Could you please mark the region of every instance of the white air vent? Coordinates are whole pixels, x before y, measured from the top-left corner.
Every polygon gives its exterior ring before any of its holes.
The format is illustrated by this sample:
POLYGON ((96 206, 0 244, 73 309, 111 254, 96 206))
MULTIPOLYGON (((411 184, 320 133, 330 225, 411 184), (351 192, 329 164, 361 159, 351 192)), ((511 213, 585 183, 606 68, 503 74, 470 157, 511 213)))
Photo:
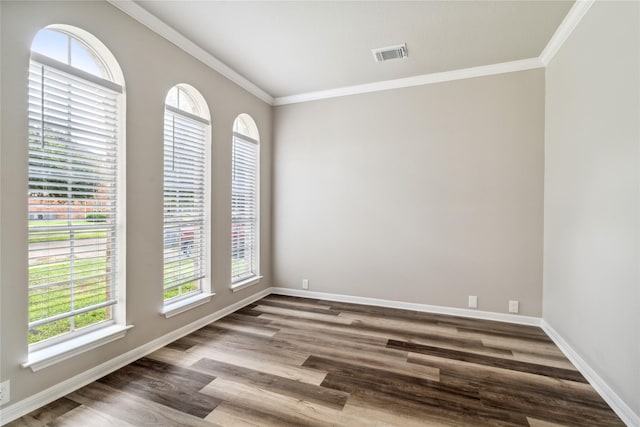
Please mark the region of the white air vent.
POLYGON ((401 44, 403 45, 398 45, 381 48, 373 49, 371 50, 376 62, 381 62, 394 59, 400 59, 408 57, 406 46, 406 44, 401 44))

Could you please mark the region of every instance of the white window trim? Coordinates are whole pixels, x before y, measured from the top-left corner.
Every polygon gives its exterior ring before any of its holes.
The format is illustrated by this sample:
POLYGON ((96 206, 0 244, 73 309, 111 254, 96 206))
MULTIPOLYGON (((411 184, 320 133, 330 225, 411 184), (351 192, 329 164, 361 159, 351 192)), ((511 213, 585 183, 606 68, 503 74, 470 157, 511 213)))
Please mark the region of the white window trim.
POLYGON ((133 328, 133 325, 124 325, 114 324, 114 325, 98 329, 93 332, 83 334, 71 339, 65 340, 57 344, 50 345, 38 350, 29 352, 27 361, 20 365, 24 368, 30 368, 35 372, 51 366, 73 357, 124 337, 129 329, 133 328))
POLYGON ((263 276, 260 274, 261 268, 261 241, 260 237, 261 233, 261 148, 259 140, 243 134, 233 131, 233 143, 235 143, 235 138, 237 137, 255 144, 257 148, 256 175, 256 192, 255 196, 256 212, 256 234, 255 238, 256 252, 256 268, 255 275, 237 282, 233 282, 233 275, 231 278, 231 288, 233 292, 236 292, 243 289, 258 283, 263 276))
POLYGON ((233 292, 236 292, 249 287, 255 285, 259 284, 263 276, 257 275, 236 283, 231 283, 231 288, 233 292))
POLYGON ((119 93, 117 110, 118 116, 118 144, 117 165, 118 171, 116 193, 116 221, 115 232, 118 237, 115 247, 118 255, 115 278, 117 303, 112 306, 113 312, 110 326, 91 325, 96 327, 94 331, 77 334, 67 339, 55 340, 64 336, 54 337, 50 345, 43 342, 28 345, 28 360, 20 366, 30 368, 35 372, 123 337, 134 326, 126 324, 126 200, 126 127, 126 100, 124 88, 124 77, 118 62, 106 46, 98 39, 91 34, 77 28, 65 25, 53 25, 45 28, 61 30, 78 39, 87 42, 91 49, 95 49, 99 59, 103 61, 112 75, 113 81, 103 79, 35 52, 31 52, 30 61, 38 62, 106 87, 119 93))
MULTIPOLYGON (((159 313, 167 318, 175 316, 204 304, 208 303, 215 294, 212 289, 211 276, 210 246, 212 241, 211 236, 211 185, 212 161, 211 157, 212 149, 212 128, 211 121, 199 116, 190 113, 167 104, 165 100, 164 106, 165 110, 164 115, 168 111, 186 116, 207 125, 207 129, 205 139, 205 157, 204 186, 205 202, 204 211, 205 215, 204 226, 205 239, 204 250, 204 277, 200 279, 200 291, 184 297, 179 297, 166 300, 162 297, 162 306, 159 313)), ((210 118, 211 116, 206 101, 198 90, 186 84, 177 84, 178 89, 189 91, 192 95, 195 91, 201 98, 203 110, 200 113, 210 118)))
POLYGON ((169 304, 165 304, 161 310, 161 314, 168 318, 175 316, 204 304, 208 303, 215 294, 210 292, 200 292, 195 295, 183 298, 169 304))

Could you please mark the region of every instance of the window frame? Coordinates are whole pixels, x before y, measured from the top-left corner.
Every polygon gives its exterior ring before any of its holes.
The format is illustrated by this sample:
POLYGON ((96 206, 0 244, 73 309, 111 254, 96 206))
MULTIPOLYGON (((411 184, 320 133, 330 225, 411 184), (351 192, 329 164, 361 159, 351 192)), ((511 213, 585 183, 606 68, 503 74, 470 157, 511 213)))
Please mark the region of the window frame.
MULTIPOLYGON (((95 323, 80 329, 57 335, 32 344, 28 344, 27 359, 21 366, 36 371, 125 336, 126 331, 134 326, 126 324, 126 94, 124 77, 118 62, 106 46, 93 35, 81 29, 67 25, 57 24, 45 27, 40 30, 57 31, 78 42, 92 54, 95 60, 105 71, 109 80, 59 61, 37 51, 31 50, 29 62, 29 76, 33 65, 47 67, 112 91, 117 92, 115 108, 115 143, 116 153, 114 159, 115 175, 115 201, 114 214, 114 226, 113 224, 115 260, 112 286, 115 291, 115 304, 111 305, 111 319, 95 323)), ((32 175, 31 166, 27 166, 29 181, 32 175)), ((27 306, 31 308, 31 298, 27 298, 27 306)), ((30 164, 32 158, 30 153, 27 160, 30 164)), ((26 198, 31 201, 31 195, 26 198)), ((74 177, 68 174, 69 179, 74 177)))
POLYGON ((260 260, 261 256, 260 233, 261 212, 260 207, 260 191, 261 183, 260 174, 261 152, 259 131, 254 119, 248 114, 244 113, 237 116, 233 123, 232 138, 231 169, 231 261, 230 288, 235 292, 260 283, 263 276, 260 273, 260 260), (254 246, 253 250, 255 254, 253 261, 252 272, 250 276, 235 279, 233 270, 234 232, 233 197, 234 199, 233 181, 235 154, 235 148, 237 140, 255 145, 255 169, 253 173, 255 181, 254 197, 253 202, 255 209, 254 214, 255 234, 253 237, 254 246), (243 123, 248 131, 249 135, 239 132, 238 123, 243 123))
POLYGON ((162 303, 161 314, 169 318, 209 302, 214 295, 211 283, 211 266, 210 257, 211 235, 211 175, 212 163, 211 159, 212 143, 212 125, 208 106, 202 94, 194 87, 183 83, 172 86, 165 98, 163 113, 163 245, 162 303), (201 257, 203 276, 199 280, 199 289, 195 291, 168 299, 164 298, 165 263, 166 259, 165 224, 165 172, 164 167, 166 119, 167 112, 198 122, 206 124, 203 145, 203 160, 204 164, 203 183, 203 234, 202 253, 201 257), (178 100, 180 92, 184 92, 194 102, 195 112, 186 111, 168 103, 169 96, 175 88, 178 92, 178 100))

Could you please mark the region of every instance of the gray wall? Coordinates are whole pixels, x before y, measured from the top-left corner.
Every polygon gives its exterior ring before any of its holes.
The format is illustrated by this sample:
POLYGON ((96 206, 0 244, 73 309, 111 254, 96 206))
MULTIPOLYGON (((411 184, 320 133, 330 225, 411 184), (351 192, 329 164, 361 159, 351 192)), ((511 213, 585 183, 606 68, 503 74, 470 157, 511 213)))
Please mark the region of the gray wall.
POLYGON ((521 314, 541 316, 542 291, 544 73, 542 69, 276 107, 274 117, 274 284, 299 290, 302 279, 310 279, 310 290, 451 307, 466 307, 468 294, 479 296, 479 310, 507 312, 509 299, 521 300, 521 314))
POLYGON ((545 156, 544 319, 559 333, 636 413, 640 415, 640 364, 639 191, 640 92, 639 43, 639 2, 622 3, 596 2, 546 69, 546 129, 545 156))
POLYGON ((11 404, 38 392, 220 309, 271 285, 270 233, 271 167, 271 107, 253 96, 105 2, 1 2, 1 24, 2 99, 0 191, 2 203, 0 212, 1 254, 0 288, 1 302, 1 379, 11 381, 11 404), (103 42, 119 61, 126 79, 127 122, 127 321, 135 326, 124 338, 36 373, 18 366, 27 359, 27 142, 27 73, 31 40, 39 29, 53 23, 70 24, 89 31, 103 42), (162 225, 163 218, 162 167, 164 97, 173 84, 190 83, 200 91, 209 104, 212 121, 212 287, 217 294, 210 303, 169 319, 160 316, 163 254, 162 225), (261 137, 262 207, 262 245, 261 270, 264 277, 262 284, 236 293, 230 292, 230 199, 232 122, 239 113, 251 113, 259 127, 261 137))

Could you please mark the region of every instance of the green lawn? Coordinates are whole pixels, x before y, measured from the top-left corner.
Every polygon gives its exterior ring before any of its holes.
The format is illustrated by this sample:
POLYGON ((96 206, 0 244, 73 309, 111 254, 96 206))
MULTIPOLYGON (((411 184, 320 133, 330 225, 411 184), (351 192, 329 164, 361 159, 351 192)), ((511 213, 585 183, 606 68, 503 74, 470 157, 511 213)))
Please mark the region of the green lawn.
MULTIPOLYGON (((70 233, 50 232, 29 232, 29 243, 59 241, 65 241, 70 239, 70 233)), ((79 239, 102 238, 106 237, 106 232, 100 230, 100 223, 83 220, 72 220, 72 225, 95 225, 99 228, 96 230, 85 230, 75 233, 75 238, 79 239)), ((65 220, 29 220, 29 228, 34 227, 50 227, 66 225, 69 223, 65 220)))
MULTIPOLYGON (((106 273, 105 259, 93 260, 80 260, 75 261, 73 274, 75 279, 73 291, 74 295, 74 307, 78 309, 103 302, 109 299, 105 287, 105 278, 82 279, 91 276, 106 273)), ((29 318, 30 322, 68 312, 71 305, 71 287, 68 283, 62 285, 29 291, 29 318)), ((106 307, 88 312, 73 317, 73 321, 69 318, 49 323, 33 328, 29 332, 29 343, 32 344, 71 331, 72 327, 76 330, 111 318, 110 307, 106 307)), ((71 263, 67 261, 61 261, 53 268, 35 265, 29 268, 29 282, 30 286, 68 280, 71 276, 71 263)), ((194 281, 175 288, 164 291, 164 300, 177 297, 196 290, 198 282, 194 281)), ((182 274, 189 274, 193 272, 194 260, 180 260, 165 266, 165 272, 170 273, 174 270, 180 269, 182 274)))
MULTIPOLYGON (((165 276, 175 275, 177 271, 184 275, 188 275, 193 273, 195 261, 190 259, 169 263, 163 267, 165 276)), ((197 290, 197 282, 193 281, 182 285, 181 286, 164 291, 164 299, 165 301, 185 294, 197 290)))
MULTIPOLYGON (((87 277, 106 273, 105 260, 79 260, 75 262, 73 274, 75 279, 73 290, 74 298, 74 307, 78 309, 103 302, 108 299, 108 294, 105 288, 105 277, 100 277, 91 279, 87 277)), ((29 322, 49 317, 69 311, 71 304, 72 289, 70 283, 57 286, 40 289, 29 290, 29 322)), ((71 273, 71 262, 61 262, 56 264, 54 269, 44 266, 30 266, 29 271, 29 280, 30 286, 36 286, 40 284, 69 280, 71 273)), ((72 320, 68 318, 36 327, 29 331, 29 344, 35 343, 70 331, 72 326, 72 320)), ((110 318, 110 308, 106 307, 78 315, 73 318, 73 329, 79 329, 110 318)))

